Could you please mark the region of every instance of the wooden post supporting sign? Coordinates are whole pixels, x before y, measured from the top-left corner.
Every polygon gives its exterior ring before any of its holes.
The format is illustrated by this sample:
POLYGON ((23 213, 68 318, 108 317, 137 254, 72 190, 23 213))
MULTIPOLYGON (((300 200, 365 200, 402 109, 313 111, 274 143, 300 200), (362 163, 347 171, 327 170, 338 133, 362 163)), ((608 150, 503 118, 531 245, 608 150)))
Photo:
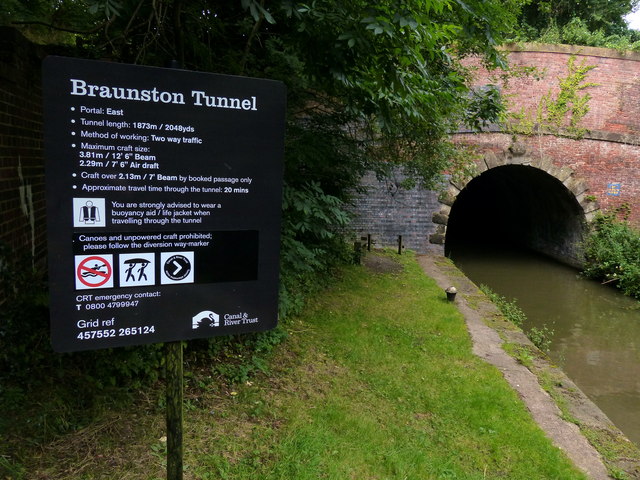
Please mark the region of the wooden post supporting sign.
POLYGON ((183 480, 183 435, 183 347, 181 341, 165 343, 166 392, 166 416, 167 438, 167 480, 183 480))

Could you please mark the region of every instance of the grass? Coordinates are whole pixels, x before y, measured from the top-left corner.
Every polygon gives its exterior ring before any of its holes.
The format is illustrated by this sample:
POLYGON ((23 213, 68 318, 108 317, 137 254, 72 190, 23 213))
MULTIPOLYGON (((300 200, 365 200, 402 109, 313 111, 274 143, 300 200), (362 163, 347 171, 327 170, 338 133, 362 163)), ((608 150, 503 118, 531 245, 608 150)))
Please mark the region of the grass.
MULTIPOLYGON (((585 479, 531 420, 524 406, 496 369, 471 354, 471 343, 461 316, 432 280, 425 276, 410 254, 392 257, 404 265, 402 274, 371 274, 364 266, 347 267, 333 287, 314 300, 301 316, 284 323, 289 336, 269 361, 270 371, 241 384, 224 384, 208 370, 190 372, 185 393, 185 479, 279 479, 283 480, 328 479, 421 479, 585 479)), ((150 480, 164 478, 165 441, 162 423, 162 410, 149 394, 125 412, 114 412, 97 424, 45 446, 33 448, 32 459, 23 458, 20 468, 29 473, 15 478, 88 480, 106 478, 150 480)))

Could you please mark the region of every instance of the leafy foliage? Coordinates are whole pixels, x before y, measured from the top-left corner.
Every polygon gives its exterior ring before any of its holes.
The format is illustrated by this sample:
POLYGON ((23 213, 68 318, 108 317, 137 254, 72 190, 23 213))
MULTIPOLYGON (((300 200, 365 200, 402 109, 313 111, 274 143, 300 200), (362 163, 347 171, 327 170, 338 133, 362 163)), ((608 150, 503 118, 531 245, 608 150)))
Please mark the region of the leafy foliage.
POLYGON ((522 30, 529 33, 531 37, 536 37, 551 27, 561 28, 578 20, 591 32, 602 32, 603 36, 619 35, 629 33, 623 17, 638 6, 638 0, 585 0, 577 2, 573 0, 538 0, 529 2, 523 6, 520 21, 523 26, 522 30))
POLYGON ((588 0, 584 2, 576 2, 569 0, 559 2, 545 1, 529 1, 523 8, 519 19, 520 25, 511 41, 520 42, 534 42, 556 44, 567 44, 610 48, 622 51, 640 51, 640 31, 629 29, 623 17, 637 8, 638 0, 618 0, 614 1, 600 0, 588 0))
POLYGON ((505 318, 517 326, 522 327, 527 318, 526 315, 518 305, 516 300, 509 301, 504 297, 491 290, 487 285, 481 285, 480 288, 483 293, 496 305, 505 318))
POLYGON ((271 78, 284 81, 288 89, 288 120, 286 154, 283 238, 283 313, 300 300, 296 293, 305 291, 303 273, 328 272, 328 265, 342 254, 338 232, 344 229, 348 200, 364 170, 374 170, 381 178, 402 169, 412 182, 434 187, 453 155, 446 135, 463 122, 476 129, 488 122, 494 122, 500 114, 500 98, 496 89, 470 93, 465 72, 457 59, 469 54, 480 54, 488 65, 503 64, 496 47, 515 24, 521 0, 383 0, 378 2, 325 0, 300 1, 288 0, 199 0, 192 2, 168 0, 100 0, 47 2, 34 0, 31 8, 14 8, 4 21, 18 21, 24 30, 41 40, 48 32, 59 32, 51 40, 59 41, 59 35, 66 35, 65 42, 79 45, 75 55, 117 61, 161 66, 174 59, 188 69, 271 78), (73 10, 60 19, 58 13, 73 10))
MULTIPOLYGON (((187 69, 269 78, 286 82, 288 107, 282 233, 281 317, 300 309, 306 293, 318 287, 336 263, 351 258, 343 240, 348 219, 347 206, 363 172, 372 170, 382 177, 399 169, 424 185, 434 185, 454 152, 445 136, 461 123, 477 126, 496 115, 498 97, 495 90, 470 95, 466 74, 458 59, 468 54, 480 54, 489 66, 503 62, 496 48, 514 24, 521 0, 382 0, 378 2, 325 0, 231 0, 68 0, 23 2, 8 0, 0 22, 14 25, 38 43, 67 45, 69 55, 130 63, 162 66, 175 59, 187 69)), ((36 369, 56 357, 55 369, 89 379, 98 391, 121 381, 154 381, 162 361, 161 350, 155 346, 52 357, 48 346, 44 302, 31 303, 42 310, 32 315, 15 301, 15 311, 7 311, 1 327, 6 334, 3 344, 20 349, 16 329, 23 327, 34 342, 26 342, 24 369, 36 369)), ((233 345, 260 350, 262 342, 276 337, 265 334, 192 345, 190 352, 194 357, 218 355, 239 367, 220 373, 242 380, 249 370, 262 368, 258 355, 247 363, 233 358, 233 345)))
POLYGON ((325 194, 318 183, 314 182, 295 188, 291 187, 285 188, 283 204, 284 216, 282 242, 281 264, 280 315, 287 316, 298 311, 306 294, 315 290, 322 285, 321 278, 329 273, 332 266, 345 262, 348 257, 345 243, 342 239, 342 231, 347 225, 349 218, 344 208, 343 202, 337 197, 325 194))
POLYGON ((547 30, 539 40, 544 43, 561 43, 599 47, 614 49, 621 52, 632 51, 640 51, 640 32, 636 30, 631 30, 624 34, 618 34, 607 36, 601 31, 592 32, 588 31, 580 21, 577 20, 560 29, 554 27, 547 30))
POLYGON ((591 225, 591 229, 584 243, 586 261, 584 273, 587 277, 613 284, 627 295, 640 299, 640 232, 630 227, 625 221, 618 218, 621 213, 623 219, 628 208, 624 206, 616 211, 598 216, 591 225))
POLYGON ((505 103, 502 98, 500 90, 496 85, 490 84, 485 86, 481 89, 472 91, 471 99, 468 108, 469 118, 466 122, 472 129, 479 131, 486 127, 491 123, 499 123, 503 117, 505 112, 505 103))
POLYGON ((603 30, 591 31, 581 19, 576 18, 560 28, 557 24, 553 24, 543 32, 536 40, 542 43, 558 43, 589 46, 610 48, 622 51, 638 51, 640 48, 640 32, 631 29, 627 32, 610 35, 605 34, 603 30))
POLYGON ((566 128, 572 136, 579 137, 585 133, 585 129, 579 126, 580 122, 589 111, 588 103, 591 97, 589 93, 580 94, 581 90, 598 85, 594 83, 585 83, 586 75, 596 66, 586 65, 584 61, 577 65, 575 56, 570 56, 567 63, 568 75, 560 80, 560 91, 554 100, 550 91, 542 98, 542 107, 544 114, 544 124, 557 132, 567 122, 566 128))
POLYGON ((227 337, 216 337, 209 339, 192 341, 187 344, 187 350, 186 361, 189 367, 195 367, 207 371, 217 379, 221 378, 227 383, 244 383, 257 373, 269 371, 267 358, 272 352, 287 336, 287 332, 281 325, 271 331, 227 337))
POLYGON ((554 331, 546 325, 539 328, 534 326, 529 329, 526 333, 527 336, 537 348, 544 352, 549 352, 551 345, 554 333, 554 331))

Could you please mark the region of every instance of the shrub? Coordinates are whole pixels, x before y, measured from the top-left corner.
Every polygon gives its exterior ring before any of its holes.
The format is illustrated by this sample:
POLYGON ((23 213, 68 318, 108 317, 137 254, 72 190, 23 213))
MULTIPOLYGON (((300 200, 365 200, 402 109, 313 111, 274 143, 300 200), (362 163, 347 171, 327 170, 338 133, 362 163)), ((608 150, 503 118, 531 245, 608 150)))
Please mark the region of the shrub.
POLYGON ((552 21, 547 28, 540 31, 533 27, 525 23, 521 26, 515 37, 512 41, 525 42, 534 42, 556 44, 565 44, 609 48, 621 51, 640 51, 640 43, 637 32, 630 30, 618 34, 608 35, 601 29, 594 31, 590 30, 586 22, 579 18, 574 18, 562 26, 558 25, 556 21, 552 21))
POLYGON ((539 328, 535 327, 531 327, 526 333, 527 336, 538 349, 545 352, 549 352, 551 347, 552 339, 554 334, 554 330, 549 328, 547 325, 543 325, 543 326, 539 328))
POLYGON ((310 182, 296 187, 285 183, 283 207, 280 298, 280 317, 286 317, 299 311, 303 305, 305 296, 320 286, 336 264, 348 262, 351 254, 342 234, 349 221, 344 202, 337 197, 325 193, 317 182, 310 182))
POLYGON ((48 300, 46 290, 46 278, 30 261, 30 254, 17 252, 0 243, 0 304, 0 378, 7 376, 27 377, 32 369, 46 362, 52 352, 49 346, 48 300))
POLYGON ((623 206, 611 213, 599 215, 592 224, 586 239, 583 243, 586 261, 583 273, 586 277, 613 284, 627 295, 640 299, 640 232, 630 227, 624 219, 628 214, 628 206, 623 206), (617 218, 622 213, 623 220, 617 218))

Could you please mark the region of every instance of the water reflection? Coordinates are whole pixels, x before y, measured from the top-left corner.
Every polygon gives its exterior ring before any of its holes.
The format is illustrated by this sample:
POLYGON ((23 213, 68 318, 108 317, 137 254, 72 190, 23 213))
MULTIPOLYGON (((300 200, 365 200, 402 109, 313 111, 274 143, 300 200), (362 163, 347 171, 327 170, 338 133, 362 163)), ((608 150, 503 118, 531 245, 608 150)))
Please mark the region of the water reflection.
POLYGON ((620 294, 614 289, 580 277, 578 271, 537 254, 505 248, 453 246, 449 254, 462 271, 477 284, 486 284, 494 291, 510 299, 516 298, 518 304, 527 315, 529 321, 523 328, 549 326, 555 333, 549 355, 565 372, 609 417, 632 441, 640 444, 640 308, 640 303, 620 294))

